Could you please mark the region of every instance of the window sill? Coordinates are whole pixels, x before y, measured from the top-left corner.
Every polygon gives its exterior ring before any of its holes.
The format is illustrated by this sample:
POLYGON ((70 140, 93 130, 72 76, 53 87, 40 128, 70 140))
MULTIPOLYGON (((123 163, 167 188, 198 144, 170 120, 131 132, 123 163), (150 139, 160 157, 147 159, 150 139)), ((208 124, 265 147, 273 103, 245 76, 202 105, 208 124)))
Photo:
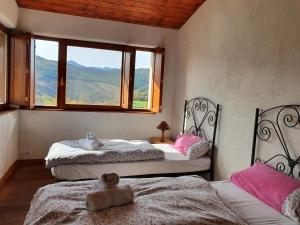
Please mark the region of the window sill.
POLYGON ((18 109, 8 108, 2 108, 0 111, 0 116, 2 116, 6 114, 10 113, 17 110, 18 109))
POLYGON ((108 113, 106 112, 113 113, 127 113, 144 114, 156 114, 156 112, 153 112, 149 110, 137 110, 132 109, 130 110, 121 110, 123 109, 118 110, 100 109, 61 109, 50 107, 36 107, 32 109, 20 109, 22 110, 39 111, 53 111, 70 112, 91 112, 108 113))
POLYGON ((9 105, 7 104, 0 104, 0 111, 9 111, 10 109, 9 105))

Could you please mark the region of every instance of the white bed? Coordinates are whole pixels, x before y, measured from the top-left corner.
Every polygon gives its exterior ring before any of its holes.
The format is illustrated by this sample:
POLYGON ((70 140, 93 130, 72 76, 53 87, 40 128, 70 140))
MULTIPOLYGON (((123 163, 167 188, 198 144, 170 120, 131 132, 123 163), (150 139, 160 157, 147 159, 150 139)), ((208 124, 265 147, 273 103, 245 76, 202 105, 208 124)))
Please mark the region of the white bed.
POLYGON ((191 160, 187 157, 177 151, 173 148, 167 144, 154 144, 155 147, 160 149, 165 152, 165 160, 137 161, 139 162, 113 163, 91 164, 68 164, 56 166, 51 168, 52 175, 61 180, 71 180, 94 179, 99 178, 104 173, 109 173, 114 172, 122 176, 135 176, 147 174, 156 174, 179 173, 196 172, 201 171, 205 171, 210 169, 211 162, 210 158, 206 156, 196 159, 191 160))
POLYGON ((210 182, 212 186, 216 189, 219 195, 226 204, 230 206, 233 210, 240 214, 250 225, 296 225, 296 223, 291 220, 287 217, 278 212, 274 209, 257 199, 245 191, 235 185, 229 181, 218 181, 214 182, 210 182))

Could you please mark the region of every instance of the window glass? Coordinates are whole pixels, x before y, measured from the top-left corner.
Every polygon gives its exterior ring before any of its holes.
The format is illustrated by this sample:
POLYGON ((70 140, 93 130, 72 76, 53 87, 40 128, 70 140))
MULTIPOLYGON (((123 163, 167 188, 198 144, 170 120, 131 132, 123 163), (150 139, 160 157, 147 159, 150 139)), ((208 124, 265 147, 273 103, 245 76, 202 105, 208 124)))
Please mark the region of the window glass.
POLYGON ((57 106, 57 91, 58 69, 58 42, 42 40, 35 40, 35 105, 40 106, 57 106))
POLYGON ((6 97, 7 91, 7 35, 3 32, 0 29, 0 104, 5 104, 7 101, 7 95, 6 97))
POLYGON ((134 83, 133 104, 133 108, 136 109, 149 109, 150 107, 150 103, 149 99, 151 99, 151 96, 152 66, 153 52, 141 51, 136 51, 135 72, 134 83))
POLYGON ((66 104, 87 105, 105 105, 118 106, 120 105, 121 87, 122 51, 118 51, 98 49, 81 47, 67 46, 67 65, 66 88, 66 104))

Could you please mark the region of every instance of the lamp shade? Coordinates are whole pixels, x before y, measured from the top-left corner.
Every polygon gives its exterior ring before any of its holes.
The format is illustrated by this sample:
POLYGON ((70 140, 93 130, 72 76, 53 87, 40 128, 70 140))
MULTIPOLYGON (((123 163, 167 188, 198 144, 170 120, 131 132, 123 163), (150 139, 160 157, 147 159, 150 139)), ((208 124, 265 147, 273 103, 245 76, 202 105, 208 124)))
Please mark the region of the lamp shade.
POLYGON ((170 128, 167 122, 166 121, 162 121, 157 127, 157 129, 164 130, 170 130, 170 128))

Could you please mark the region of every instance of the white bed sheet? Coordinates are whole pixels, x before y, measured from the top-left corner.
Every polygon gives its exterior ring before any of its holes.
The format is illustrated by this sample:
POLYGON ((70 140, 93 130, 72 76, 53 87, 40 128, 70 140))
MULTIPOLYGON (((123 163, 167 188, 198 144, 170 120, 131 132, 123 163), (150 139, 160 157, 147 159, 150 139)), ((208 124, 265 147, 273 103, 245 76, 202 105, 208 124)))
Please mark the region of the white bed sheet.
POLYGON ((71 180, 94 179, 99 178, 104 173, 109 173, 114 172, 122 176, 131 176, 147 174, 175 173, 183 172, 189 172, 204 171, 210 169, 210 158, 205 156, 200 158, 191 160, 174 149, 167 144, 154 144, 155 147, 162 149, 165 153, 165 160, 157 160, 133 162, 119 163, 91 164, 68 164, 56 166, 51 168, 51 173, 58 179, 67 180, 71 180))
POLYGON ((269 206, 265 204, 229 181, 217 181, 215 182, 210 182, 212 186, 216 189, 219 195, 224 201, 228 205, 246 219, 247 222, 251 225, 296 225, 296 223, 269 206))

